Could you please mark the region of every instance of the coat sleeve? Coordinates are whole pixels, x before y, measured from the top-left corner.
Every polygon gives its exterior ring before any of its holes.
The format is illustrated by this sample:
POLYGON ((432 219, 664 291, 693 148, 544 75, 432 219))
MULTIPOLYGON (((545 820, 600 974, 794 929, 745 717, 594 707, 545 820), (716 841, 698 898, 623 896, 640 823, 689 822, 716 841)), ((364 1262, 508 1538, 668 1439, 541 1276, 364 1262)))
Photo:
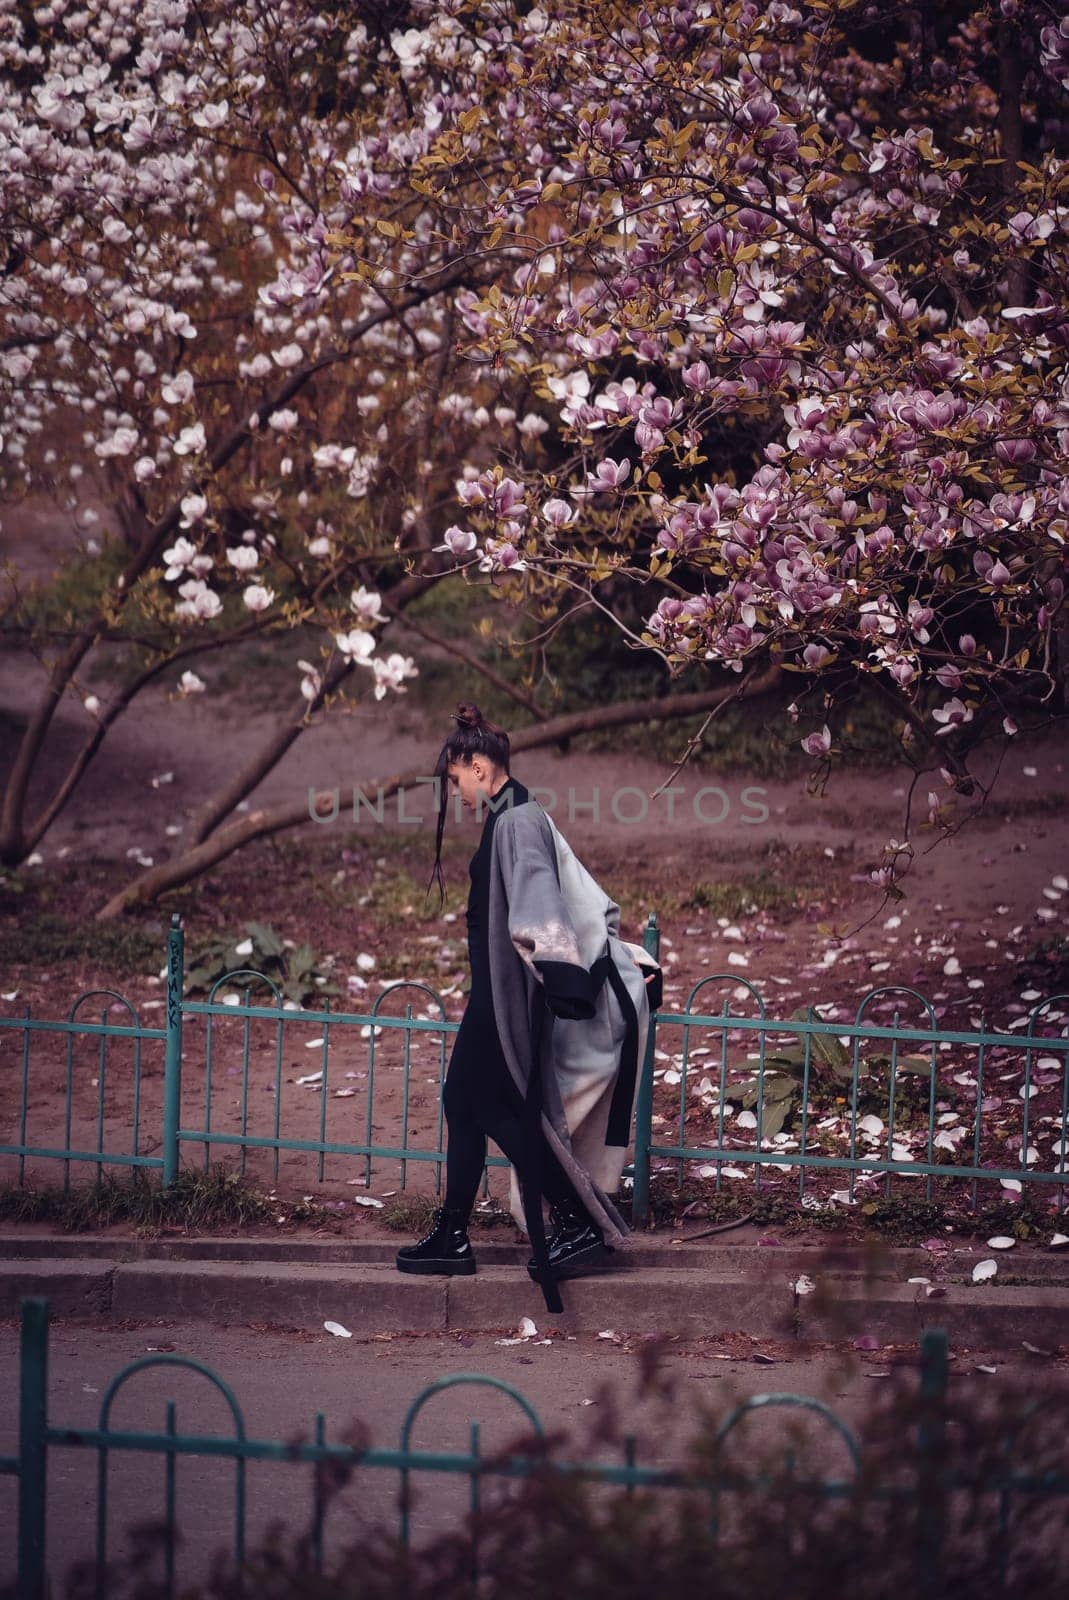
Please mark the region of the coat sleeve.
POLYGON ((577 937, 561 894, 552 835, 543 815, 526 806, 504 815, 496 825, 501 833, 500 865, 508 907, 508 929, 514 948, 543 987, 547 1005, 556 1017, 586 1021, 596 1015, 596 985, 580 956, 577 937))

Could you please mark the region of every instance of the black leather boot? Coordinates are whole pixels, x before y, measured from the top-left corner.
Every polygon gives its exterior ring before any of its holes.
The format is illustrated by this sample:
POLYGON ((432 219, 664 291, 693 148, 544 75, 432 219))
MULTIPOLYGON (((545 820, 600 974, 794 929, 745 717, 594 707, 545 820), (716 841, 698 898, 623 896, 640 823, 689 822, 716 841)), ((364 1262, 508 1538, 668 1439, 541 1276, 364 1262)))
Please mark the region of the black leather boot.
MULTIPOLYGON (((605 1261, 612 1252, 612 1247, 605 1244, 600 1230, 596 1227, 583 1207, 573 1200, 551 1206, 552 1231, 548 1243, 548 1263, 557 1277, 565 1278, 579 1275, 591 1267, 605 1261)), ((528 1273, 534 1279, 538 1270, 533 1257, 528 1263, 528 1273)))
POLYGON ((432 1230, 414 1245, 401 1249, 396 1255, 396 1266, 399 1271, 411 1274, 473 1275, 476 1271, 476 1262, 467 1233, 468 1215, 463 1212, 442 1207, 435 1210, 432 1230))

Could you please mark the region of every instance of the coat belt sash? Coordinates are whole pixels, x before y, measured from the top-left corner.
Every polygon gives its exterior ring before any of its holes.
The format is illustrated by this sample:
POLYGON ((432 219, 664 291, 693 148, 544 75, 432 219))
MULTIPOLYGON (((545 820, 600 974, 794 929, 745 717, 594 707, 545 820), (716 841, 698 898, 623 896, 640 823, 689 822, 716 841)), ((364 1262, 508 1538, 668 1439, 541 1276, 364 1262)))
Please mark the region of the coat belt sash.
POLYGON ((613 960, 607 940, 605 951, 589 969, 598 995, 606 978, 615 992, 625 1019, 626 1030, 621 1052, 620 1067, 610 1106, 605 1143, 609 1146, 626 1147, 629 1143, 632 1112, 638 1067, 638 1046, 639 1028, 637 1011, 619 969, 613 960))

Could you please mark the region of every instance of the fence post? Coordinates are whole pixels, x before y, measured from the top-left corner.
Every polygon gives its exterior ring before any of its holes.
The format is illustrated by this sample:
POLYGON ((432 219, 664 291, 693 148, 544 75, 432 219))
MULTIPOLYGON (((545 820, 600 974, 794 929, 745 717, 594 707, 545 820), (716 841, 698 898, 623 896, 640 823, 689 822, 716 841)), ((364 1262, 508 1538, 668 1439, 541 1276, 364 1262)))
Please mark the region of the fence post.
MULTIPOLYGON (((632 1223, 637 1227, 649 1225, 650 1146, 652 1134, 653 1069, 656 1031, 654 1016, 651 1010, 648 1029, 645 1053, 640 1072, 635 1121, 635 1149, 632 1209, 632 1223)), ((660 936, 656 913, 651 911, 643 935, 643 946, 649 954, 658 960, 660 936)))
POLYGON ((917 1573, 922 1593, 938 1593, 946 1517, 946 1490, 945 1467, 946 1423, 945 1411, 948 1367, 948 1342, 946 1333, 940 1329, 923 1332, 921 1344, 920 1416, 918 1430, 918 1461, 917 1573))
POLYGON ((46 1519, 48 1301, 40 1298, 26 1298, 21 1303, 18 1500, 17 1600, 43 1600, 45 1593, 45 1541, 46 1519))
POLYGON ((179 1168, 179 1132, 181 1109, 182 1005, 184 978, 184 933, 179 912, 173 912, 168 933, 166 1011, 166 1043, 162 1146, 163 1167, 162 1178, 164 1187, 171 1187, 177 1180, 179 1168))

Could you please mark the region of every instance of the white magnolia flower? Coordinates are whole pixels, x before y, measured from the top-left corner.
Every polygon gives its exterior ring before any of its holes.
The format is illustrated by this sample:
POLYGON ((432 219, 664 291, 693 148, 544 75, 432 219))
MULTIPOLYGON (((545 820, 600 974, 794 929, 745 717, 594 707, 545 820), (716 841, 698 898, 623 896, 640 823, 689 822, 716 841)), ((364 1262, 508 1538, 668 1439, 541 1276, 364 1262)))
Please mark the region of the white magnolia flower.
POLYGON ((261 584, 253 584, 246 587, 243 593, 243 600, 245 605, 250 611, 257 612, 263 611, 269 608, 275 598, 275 591, 261 584))
POLYGON ((353 609, 363 621, 369 621, 381 616, 382 599, 380 594, 362 585, 352 592, 350 604, 353 609))
POLYGON ((316 448, 313 454, 313 461, 316 467, 324 469, 338 468, 351 466, 356 454, 356 446, 345 446, 335 443, 330 443, 316 448))
POLYGON ((384 698, 388 688, 400 693, 405 692, 402 679, 418 675, 418 669, 411 658, 406 658, 398 653, 391 653, 384 661, 379 657, 370 662, 376 678, 374 693, 376 700, 384 698))
POLYGON ((252 572, 259 563, 259 554, 254 546, 246 544, 236 547, 227 547, 226 553, 228 562, 240 573, 252 572))
POLYGON ((181 527, 188 528, 203 518, 207 511, 208 502, 205 496, 198 494, 192 494, 183 498, 181 502, 182 519, 180 523, 181 527))
POLYGON ((194 380, 192 374, 187 371, 180 371, 176 375, 164 379, 161 388, 161 398, 169 405, 185 404, 192 399, 194 391, 194 380))
POLYGON ((268 426, 281 433, 287 433, 292 431, 299 425, 299 414, 291 408, 285 408, 271 413, 268 418, 268 426))
POLYGON ((424 63, 427 51, 431 42, 429 33, 411 27, 403 33, 392 33, 390 40, 391 47, 399 59, 403 71, 406 75, 420 68, 424 63))
POLYGON ((95 454, 104 459, 116 456, 125 456, 131 454, 137 447, 140 441, 140 436, 137 430, 129 427, 119 427, 110 438, 99 442, 95 447, 95 454))
POLYGON ((294 342, 286 345, 280 349, 272 352, 272 359, 280 367, 287 370, 297 367, 304 358, 304 353, 300 345, 294 342))
POLYGON ((302 695, 309 701, 313 701, 320 690, 322 683, 321 675, 314 665, 302 659, 298 659, 297 665, 304 675, 300 686, 302 695))
POLYGON ((183 429, 174 445, 174 452, 179 455, 198 453, 206 448, 206 436, 203 424, 199 422, 183 429))
POLYGON ((163 558, 166 564, 165 577, 166 581, 172 581, 178 577, 190 566, 198 553, 197 547, 184 537, 179 537, 173 546, 163 552, 163 558))
POLYGON ((364 630, 355 629, 347 634, 335 634, 335 640, 339 649, 346 658, 352 657, 359 663, 366 663, 373 654, 376 644, 374 635, 364 630))
POLYGON ((357 456, 353 462, 346 485, 347 493, 354 498, 361 498, 366 495, 370 484, 372 474, 378 464, 376 455, 357 456))
POLYGON ((180 617, 188 617, 195 620, 207 620, 216 616, 222 611, 222 603, 218 594, 208 588, 202 578, 192 578, 179 587, 179 592, 183 597, 182 602, 176 606, 176 615, 180 617))
POLYGON ((184 696, 191 694, 205 692, 206 686, 203 680, 194 672, 187 669, 183 673, 178 685, 179 693, 184 696))

